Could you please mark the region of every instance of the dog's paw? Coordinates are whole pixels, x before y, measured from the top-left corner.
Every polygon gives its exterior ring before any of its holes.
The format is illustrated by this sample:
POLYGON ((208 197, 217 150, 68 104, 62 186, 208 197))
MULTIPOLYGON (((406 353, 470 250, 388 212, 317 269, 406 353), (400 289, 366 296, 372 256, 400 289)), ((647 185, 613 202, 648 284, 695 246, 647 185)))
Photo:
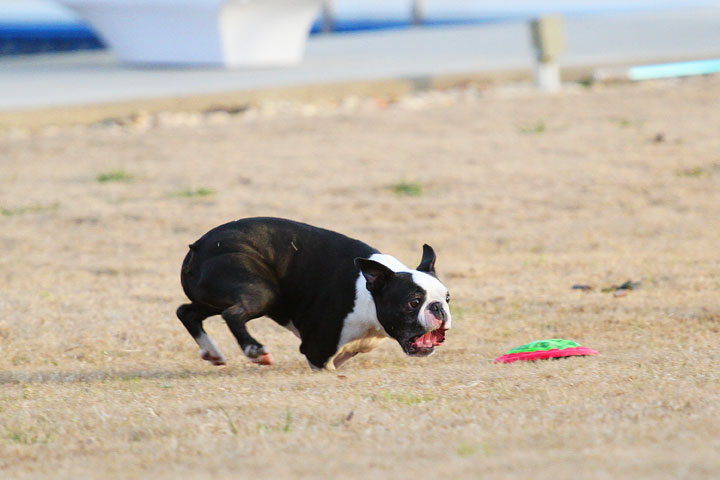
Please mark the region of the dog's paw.
POLYGON ((201 358, 217 366, 221 366, 226 364, 225 358, 221 355, 219 356, 211 354, 208 350, 201 349, 199 353, 201 358))
POLYGON ((261 365, 267 366, 272 365, 272 358, 270 354, 269 353, 265 353, 256 358, 251 358, 250 360, 254 363, 261 365))
POLYGON ((272 358, 270 354, 266 351, 265 347, 258 345, 247 345, 243 350, 244 354, 249 358, 251 362, 261 365, 272 365, 272 358))

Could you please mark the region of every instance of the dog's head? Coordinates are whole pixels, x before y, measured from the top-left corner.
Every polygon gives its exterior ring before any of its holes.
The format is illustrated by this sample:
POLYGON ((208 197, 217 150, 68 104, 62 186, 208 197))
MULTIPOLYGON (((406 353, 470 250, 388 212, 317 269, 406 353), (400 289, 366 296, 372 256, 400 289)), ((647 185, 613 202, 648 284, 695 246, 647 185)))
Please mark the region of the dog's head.
POLYGON ((451 316, 449 306, 450 297, 448 289, 437 279, 434 268, 436 256, 430 245, 423 245, 423 258, 416 270, 400 270, 391 268, 375 260, 359 258, 355 259, 355 263, 366 280, 366 286, 374 300, 378 320, 389 336, 397 340, 405 353, 412 356, 426 356, 432 354, 435 347, 444 342, 446 332, 451 326, 451 316))

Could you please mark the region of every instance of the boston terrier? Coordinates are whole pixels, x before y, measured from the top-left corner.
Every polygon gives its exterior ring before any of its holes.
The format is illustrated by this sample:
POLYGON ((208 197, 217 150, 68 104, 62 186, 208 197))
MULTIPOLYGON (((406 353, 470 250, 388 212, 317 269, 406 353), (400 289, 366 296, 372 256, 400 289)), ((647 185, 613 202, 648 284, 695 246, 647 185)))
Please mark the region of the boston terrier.
POLYGON ((285 219, 264 217, 242 219, 213 228, 191 245, 182 265, 181 284, 191 303, 180 305, 177 315, 199 346, 201 358, 215 365, 225 365, 226 359, 203 328, 203 319, 218 314, 222 316, 246 356, 255 363, 268 366, 273 362, 267 349, 249 334, 245 323, 262 316, 268 316, 301 338, 300 349, 312 369, 334 369, 357 354, 369 352, 384 338, 393 337, 407 355, 428 356, 445 340, 445 333, 451 326, 448 289, 436 278, 434 266, 436 257, 430 245, 424 245, 422 259, 417 269, 411 269, 392 256, 380 253, 365 243, 332 231, 285 219))

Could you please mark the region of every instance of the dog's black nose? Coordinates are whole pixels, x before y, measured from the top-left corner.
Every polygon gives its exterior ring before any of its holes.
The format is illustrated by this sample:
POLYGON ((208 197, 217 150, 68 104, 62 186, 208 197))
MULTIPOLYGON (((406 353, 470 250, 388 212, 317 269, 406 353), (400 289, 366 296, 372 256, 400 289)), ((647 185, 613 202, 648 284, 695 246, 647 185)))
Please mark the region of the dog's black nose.
POLYGON ((445 318, 445 312, 441 303, 439 302, 432 302, 428 307, 430 311, 434 316, 440 320, 444 320, 445 318))

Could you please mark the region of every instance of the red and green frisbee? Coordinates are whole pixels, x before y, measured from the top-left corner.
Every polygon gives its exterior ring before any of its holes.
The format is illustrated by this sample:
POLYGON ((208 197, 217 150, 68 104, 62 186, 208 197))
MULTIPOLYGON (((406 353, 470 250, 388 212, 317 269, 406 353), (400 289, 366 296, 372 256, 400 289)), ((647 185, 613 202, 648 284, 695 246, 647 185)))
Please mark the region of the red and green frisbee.
POLYGON ((510 363, 516 361, 529 361, 576 356, 598 355, 598 351, 582 346, 576 342, 562 339, 548 339, 528 343, 509 350, 503 355, 495 359, 495 362, 502 363, 510 363))

